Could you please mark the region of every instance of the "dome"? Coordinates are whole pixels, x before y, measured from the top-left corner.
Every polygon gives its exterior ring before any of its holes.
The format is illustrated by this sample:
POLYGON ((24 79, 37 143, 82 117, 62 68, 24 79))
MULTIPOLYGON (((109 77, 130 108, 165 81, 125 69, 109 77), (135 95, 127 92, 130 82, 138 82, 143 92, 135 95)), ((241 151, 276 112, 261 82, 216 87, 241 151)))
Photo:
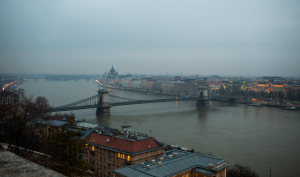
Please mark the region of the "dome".
POLYGON ((113 65, 110 71, 110 73, 115 73, 115 68, 114 70, 113 65))

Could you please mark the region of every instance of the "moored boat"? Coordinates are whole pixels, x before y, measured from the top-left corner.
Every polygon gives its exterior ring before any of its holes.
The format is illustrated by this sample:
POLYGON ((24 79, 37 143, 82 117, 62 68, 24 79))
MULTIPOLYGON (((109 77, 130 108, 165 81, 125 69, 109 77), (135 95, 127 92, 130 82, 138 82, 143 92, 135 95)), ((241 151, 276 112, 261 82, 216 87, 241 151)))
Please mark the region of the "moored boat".
POLYGON ((249 106, 262 107, 264 106, 258 103, 249 103, 247 105, 249 106))
POLYGON ((298 108, 294 107, 286 106, 288 107, 284 107, 281 109, 290 110, 298 110, 296 109, 298 108))

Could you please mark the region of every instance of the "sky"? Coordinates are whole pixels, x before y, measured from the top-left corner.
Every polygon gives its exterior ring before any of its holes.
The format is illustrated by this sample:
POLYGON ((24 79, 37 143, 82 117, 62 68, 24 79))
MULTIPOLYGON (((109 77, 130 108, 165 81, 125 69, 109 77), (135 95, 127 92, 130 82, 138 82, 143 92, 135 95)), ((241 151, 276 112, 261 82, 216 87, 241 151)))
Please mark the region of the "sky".
POLYGON ((102 74, 110 70, 112 63, 119 74, 129 73, 134 74, 171 74, 182 73, 186 75, 194 74, 205 75, 233 75, 242 76, 253 75, 300 76, 300 0, 254 0, 248 1, 228 0, 224 1, 216 0, 187 1, 171 0, 125 0, 91 0, 87 1, 69 0, 34 1, 30 0, 0 0, 0 73, 94 74, 102 74))

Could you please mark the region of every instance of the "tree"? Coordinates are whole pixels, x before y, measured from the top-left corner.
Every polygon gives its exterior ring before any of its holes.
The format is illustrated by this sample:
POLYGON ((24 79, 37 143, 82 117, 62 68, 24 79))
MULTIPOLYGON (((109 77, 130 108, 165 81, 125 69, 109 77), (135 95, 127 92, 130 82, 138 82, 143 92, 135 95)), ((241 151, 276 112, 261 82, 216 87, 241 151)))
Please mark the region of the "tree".
POLYGON ((84 139, 79 139, 77 136, 83 132, 83 128, 79 130, 74 123, 76 119, 70 118, 67 125, 59 128, 50 127, 51 134, 45 134, 42 130, 40 131, 41 139, 43 143, 47 144, 47 148, 45 153, 52 156, 52 160, 49 164, 49 168, 54 170, 67 176, 82 176, 87 175, 91 176, 91 173, 89 172, 90 168, 89 164, 78 157, 78 153, 84 153, 86 150, 86 142, 89 138, 89 136, 84 139))
POLYGON ((258 177, 259 175, 249 167, 248 166, 244 166, 237 164, 236 163, 233 167, 228 169, 226 173, 226 176, 229 177, 258 177))
POLYGON ((40 121, 35 121, 36 116, 42 116, 46 114, 49 110, 50 106, 49 107, 48 100, 44 97, 38 97, 34 102, 32 97, 22 97, 19 102, 21 103, 17 105, 9 105, 5 104, 0 106, 0 141, 6 144, 6 149, 9 150, 22 157, 27 158, 31 155, 33 150, 39 150, 39 136, 35 132, 36 128, 40 126, 43 119, 43 117, 41 117, 40 121), (35 104, 38 103, 43 106, 35 104))

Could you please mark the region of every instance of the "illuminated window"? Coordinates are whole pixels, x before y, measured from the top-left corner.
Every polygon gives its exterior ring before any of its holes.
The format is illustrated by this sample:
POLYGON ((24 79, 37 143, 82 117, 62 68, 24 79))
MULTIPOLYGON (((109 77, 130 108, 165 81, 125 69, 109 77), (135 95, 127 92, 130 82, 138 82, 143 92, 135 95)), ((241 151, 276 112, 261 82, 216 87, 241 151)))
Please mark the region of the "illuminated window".
POLYGON ((94 151, 94 146, 92 146, 92 151, 94 151))
POLYGON ((120 153, 118 153, 118 158, 121 158, 120 153))
POLYGON ((141 156, 138 157, 141 158, 141 156))
POLYGON ((130 161, 130 156, 128 154, 128 159, 126 160, 130 161))
POLYGON ((87 150, 89 148, 87 143, 86 146, 87 150))
POLYGON ((151 155, 149 151, 148 156, 150 156, 151 155))
POLYGON ((125 159, 125 155, 124 153, 122 158, 125 159))

